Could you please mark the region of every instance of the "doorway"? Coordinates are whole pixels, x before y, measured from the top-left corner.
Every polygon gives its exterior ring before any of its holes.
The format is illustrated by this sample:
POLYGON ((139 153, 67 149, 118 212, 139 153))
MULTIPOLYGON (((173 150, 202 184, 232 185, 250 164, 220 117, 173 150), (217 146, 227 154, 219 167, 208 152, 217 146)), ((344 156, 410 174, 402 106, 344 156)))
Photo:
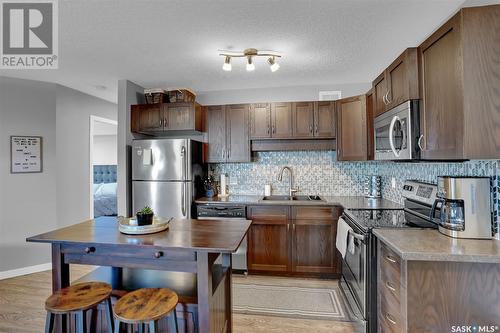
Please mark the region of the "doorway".
POLYGON ((90 216, 94 218, 105 216, 117 216, 117 210, 117 121, 92 115, 90 117, 90 168, 89 172, 90 176, 90 216))

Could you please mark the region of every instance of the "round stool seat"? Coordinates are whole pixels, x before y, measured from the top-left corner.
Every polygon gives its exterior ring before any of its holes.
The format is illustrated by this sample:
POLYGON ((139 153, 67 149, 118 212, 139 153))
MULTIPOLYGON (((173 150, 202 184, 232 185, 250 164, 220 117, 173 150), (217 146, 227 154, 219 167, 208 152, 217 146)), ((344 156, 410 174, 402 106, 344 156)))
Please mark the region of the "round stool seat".
POLYGON ((142 288, 129 293, 118 300, 114 307, 115 318, 122 322, 130 324, 137 324, 155 321, 167 316, 173 309, 174 311, 178 301, 178 297, 176 293, 169 289, 165 288, 142 288))
POLYGON ((79 283, 57 291, 48 298, 45 303, 45 307, 47 311, 57 314, 75 311, 87 310, 96 306, 110 297, 112 290, 111 285, 101 282, 85 282, 83 283, 79 283))

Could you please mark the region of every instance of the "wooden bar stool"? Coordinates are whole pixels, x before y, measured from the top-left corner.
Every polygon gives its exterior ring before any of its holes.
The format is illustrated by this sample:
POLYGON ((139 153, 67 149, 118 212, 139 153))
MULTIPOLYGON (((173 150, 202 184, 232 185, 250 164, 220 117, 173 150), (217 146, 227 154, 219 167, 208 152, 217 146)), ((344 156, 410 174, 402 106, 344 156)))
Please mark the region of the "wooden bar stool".
POLYGON ((178 295, 170 289, 164 288, 142 288, 129 293, 124 296, 117 301, 114 307, 114 313, 115 321, 114 323, 115 333, 119 332, 121 323, 138 326, 138 331, 143 332, 146 325, 149 327, 149 333, 158 333, 158 321, 166 317, 172 312, 175 328, 175 332, 179 333, 176 312, 175 308, 178 303, 178 295))
POLYGON ((97 306, 101 303, 105 302, 108 331, 113 333, 113 321, 111 316, 112 308, 110 298, 112 288, 109 284, 101 282, 87 282, 83 283, 79 283, 57 291, 48 298, 45 303, 45 307, 47 311, 47 315, 45 327, 45 333, 52 333, 54 326, 55 315, 67 316, 68 320, 71 314, 76 314, 76 331, 79 333, 87 333, 87 328, 86 311, 91 309, 97 312, 97 306))

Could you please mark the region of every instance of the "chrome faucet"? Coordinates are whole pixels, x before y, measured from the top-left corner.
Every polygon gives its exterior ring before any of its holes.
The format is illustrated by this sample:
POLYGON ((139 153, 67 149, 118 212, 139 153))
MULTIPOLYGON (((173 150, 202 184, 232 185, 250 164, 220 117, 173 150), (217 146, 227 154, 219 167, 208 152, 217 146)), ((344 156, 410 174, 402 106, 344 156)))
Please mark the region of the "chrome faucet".
POLYGON ((281 182, 282 180, 284 170, 287 169, 289 172, 289 195, 291 201, 294 194, 300 190, 293 188, 293 174, 291 168, 287 166, 283 166, 285 167, 282 167, 278 175, 277 180, 281 182))

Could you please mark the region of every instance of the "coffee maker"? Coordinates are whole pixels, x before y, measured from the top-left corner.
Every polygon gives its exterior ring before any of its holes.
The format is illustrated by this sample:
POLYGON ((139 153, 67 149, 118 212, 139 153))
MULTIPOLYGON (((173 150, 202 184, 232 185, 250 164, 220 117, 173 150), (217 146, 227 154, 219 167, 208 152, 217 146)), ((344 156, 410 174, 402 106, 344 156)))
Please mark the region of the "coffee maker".
POLYGON ((491 208, 490 179, 487 177, 464 177, 440 176, 438 179, 438 185, 437 198, 432 207, 431 212, 431 220, 436 220, 436 210, 439 210, 438 228, 441 233, 454 238, 488 239, 492 239, 492 221, 491 208))

